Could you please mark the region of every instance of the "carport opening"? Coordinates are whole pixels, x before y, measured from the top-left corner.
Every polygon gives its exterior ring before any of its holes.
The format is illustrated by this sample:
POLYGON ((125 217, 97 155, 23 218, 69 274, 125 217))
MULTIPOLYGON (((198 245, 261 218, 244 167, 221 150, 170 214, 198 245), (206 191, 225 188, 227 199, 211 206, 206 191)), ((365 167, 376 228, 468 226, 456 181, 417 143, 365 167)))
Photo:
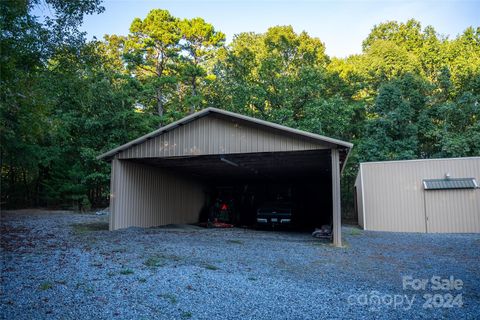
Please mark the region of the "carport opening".
POLYGON ((271 224, 258 224, 258 218, 262 210, 275 210, 280 207, 286 207, 291 209, 291 222, 274 224, 276 229, 311 231, 324 225, 332 225, 332 190, 330 150, 315 150, 310 151, 275 152, 196 156, 182 157, 136 159, 142 163, 163 168, 178 174, 190 177, 202 183, 205 194, 205 203, 200 216, 199 222, 206 222, 215 206, 226 206, 226 217, 222 217, 223 220, 240 227, 262 227, 266 229, 272 229, 271 224))

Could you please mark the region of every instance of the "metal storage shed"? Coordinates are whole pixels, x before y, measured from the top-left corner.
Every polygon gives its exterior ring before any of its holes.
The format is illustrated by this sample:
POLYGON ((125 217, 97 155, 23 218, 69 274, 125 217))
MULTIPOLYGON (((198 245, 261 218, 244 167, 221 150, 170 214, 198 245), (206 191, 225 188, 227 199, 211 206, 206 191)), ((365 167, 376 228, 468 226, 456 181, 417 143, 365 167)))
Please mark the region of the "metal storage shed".
POLYGON ((324 201, 322 208, 318 208, 314 215, 328 215, 333 226, 333 239, 335 245, 341 245, 340 175, 352 144, 342 141, 306 132, 226 111, 213 108, 207 108, 105 153, 97 157, 111 162, 110 229, 114 230, 131 226, 149 227, 177 223, 198 223, 200 213, 206 202, 208 186, 214 183, 227 183, 231 181, 277 181, 286 182, 297 181, 299 185, 306 184, 319 187, 319 191, 312 199, 319 202, 324 201))
POLYGON ((366 230, 408 232, 420 232, 437 233, 441 232, 462 233, 473 233, 480 232, 480 190, 478 186, 480 175, 480 157, 416 160, 361 163, 355 186, 356 205, 359 224, 366 230))

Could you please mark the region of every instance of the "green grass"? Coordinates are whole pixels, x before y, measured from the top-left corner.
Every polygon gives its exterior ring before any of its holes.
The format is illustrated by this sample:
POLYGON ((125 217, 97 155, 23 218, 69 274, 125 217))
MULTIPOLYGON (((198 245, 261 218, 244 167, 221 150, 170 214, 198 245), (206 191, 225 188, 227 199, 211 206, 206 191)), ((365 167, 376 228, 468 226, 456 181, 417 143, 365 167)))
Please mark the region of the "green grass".
POLYGON ((360 230, 356 229, 351 229, 349 233, 349 235, 354 236, 362 235, 362 232, 360 230))
POLYGON ((178 301, 177 297, 173 294, 169 293, 164 293, 166 294, 162 294, 158 295, 162 298, 163 298, 167 300, 172 304, 176 304, 178 301))
POLYGON ((99 261, 94 261, 91 265, 91 266, 98 267, 102 267, 103 265, 103 263, 99 261))
POLYGON ((89 284, 85 282, 77 282, 75 286, 76 289, 78 290, 83 289, 85 293, 86 293, 90 294, 95 292, 94 288, 89 284))
POLYGON ((72 224, 71 227, 72 227, 75 234, 83 234, 91 232, 109 230, 109 226, 107 222, 95 222, 93 223, 86 223, 72 224))
POLYGON ((244 242, 240 240, 239 240, 234 239, 230 240, 225 241, 228 243, 235 244, 240 244, 238 245, 244 244, 244 242))
POLYGON ((84 290, 85 292, 90 294, 95 292, 92 286, 88 285, 86 285, 85 287, 84 285, 84 290))
POLYGON ((160 256, 152 256, 150 257, 144 261, 144 265, 151 268, 155 268, 164 266, 166 263, 166 261, 160 256))
POLYGON ((124 269, 119 272, 121 275, 130 275, 134 273, 134 271, 130 269, 124 269))
POLYGON ((43 291, 53 288, 53 284, 50 282, 42 282, 44 283, 40 284, 39 289, 43 291))
POLYGON ((127 249, 122 247, 118 247, 113 249, 112 248, 111 253, 126 253, 127 251, 127 249))
POLYGON ((150 268, 154 268, 161 267, 165 266, 169 261, 178 262, 182 260, 181 257, 174 255, 156 254, 149 257, 145 260, 143 264, 148 267, 150 268))
POLYGON ((219 270, 220 268, 214 265, 210 264, 205 264, 204 267, 205 269, 212 270, 219 270))

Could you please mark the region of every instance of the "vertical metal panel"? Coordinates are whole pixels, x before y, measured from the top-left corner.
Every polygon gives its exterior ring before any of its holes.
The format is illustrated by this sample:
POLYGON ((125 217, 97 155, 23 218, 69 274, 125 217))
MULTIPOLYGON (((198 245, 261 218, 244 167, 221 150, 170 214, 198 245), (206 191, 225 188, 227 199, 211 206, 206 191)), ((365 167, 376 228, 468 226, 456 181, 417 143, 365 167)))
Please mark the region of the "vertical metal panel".
POLYGON ((332 202, 333 216, 332 220, 333 224, 333 244, 336 246, 342 246, 341 229, 341 206, 340 183, 340 160, 339 153, 338 149, 332 149, 331 152, 332 179, 332 202))
POLYGON ((212 116, 206 116, 191 122, 123 151, 119 155, 119 159, 182 156, 194 155, 244 153, 306 150, 329 149, 330 146, 310 142, 298 137, 291 137, 286 134, 275 132, 269 129, 257 127, 217 118, 212 116))
POLYGON ((363 193, 365 213, 365 218, 368 222, 366 226, 366 230, 398 231, 407 232, 425 232, 425 224, 423 202, 423 195, 421 189, 421 171, 418 166, 424 167, 424 163, 419 162, 412 166, 405 162, 383 162, 381 163, 366 163, 362 164, 363 193))
POLYGON ((112 184, 110 230, 114 230, 134 226, 147 227, 175 223, 198 223, 199 213, 204 203, 204 193, 202 187, 199 183, 172 174, 162 169, 128 161, 113 159, 112 164, 112 184), (188 199, 188 205, 185 205, 185 199, 188 199))
POLYGON ((436 179, 445 177, 446 172, 452 177, 473 177, 480 180, 480 156, 471 158, 441 159, 363 163, 360 181, 363 186, 364 211, 366 230, 417 232, 480 232, 480 189, 470 190, 423 190, 422 179, 436 179))
POLYGON ((361 165, 360 165, 358 174, 355 182, 356 200, 356 204, 358 219, 358 224, 363 228, 365 228, 363 204, 362 180, 361 176, 362 172, 361 165))
POLYGON ((111 168, 110 189, 110 200, 109 198, 110 204, 110 211, 111 213, 109 219, 109 230, 113 230, 113 226, 115 225, 114 217, 116 216, 112 213, 115 212, 116 192, 118 192, 116 185, 116 167, 118 166, 118 162, 119 160, 115 156, 112 160, 111 164, 111 168))

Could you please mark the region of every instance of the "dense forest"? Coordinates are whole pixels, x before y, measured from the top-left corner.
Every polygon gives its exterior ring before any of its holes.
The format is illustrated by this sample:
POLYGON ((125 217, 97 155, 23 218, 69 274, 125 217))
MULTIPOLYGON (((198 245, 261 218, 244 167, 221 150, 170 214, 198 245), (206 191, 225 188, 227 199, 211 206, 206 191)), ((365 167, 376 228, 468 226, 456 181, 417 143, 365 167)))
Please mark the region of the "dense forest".
POLYGON ((343 177, 343 198, 345 214, 352 208, 351 192, 359 161, 471 156, 480 156, 480 27, 470 27, 454 38, 439 35, 432 26, 423 27, 416 19, 402 22, 392 21, 373 26, 363 45, 362 53, 341 59, 327 56, 323 42, 305 32, 297 33, 289 26, 273 26, 264 33, 240 33, 226 45, 225 35, 201 18, 184 19, 173 16, 167 11, 159 9, 132 21, 128 35, 110 35, 90 41, 79 30, 85 14, 102 14, 101 0, 68 1, 56 0, 26 0, 22 1, 0 1, 1 45, 0 71, 1 195, 2 207, 40 206, 89 208, 107 205, 109 182, 109 165, 95 158, 99 154, 188 114, 207 107, 217 107, 316 133, 346 140, 355 144, 343 177), (41 2, 49 7, 50 17, 35 17, 32 11, 41 2))

